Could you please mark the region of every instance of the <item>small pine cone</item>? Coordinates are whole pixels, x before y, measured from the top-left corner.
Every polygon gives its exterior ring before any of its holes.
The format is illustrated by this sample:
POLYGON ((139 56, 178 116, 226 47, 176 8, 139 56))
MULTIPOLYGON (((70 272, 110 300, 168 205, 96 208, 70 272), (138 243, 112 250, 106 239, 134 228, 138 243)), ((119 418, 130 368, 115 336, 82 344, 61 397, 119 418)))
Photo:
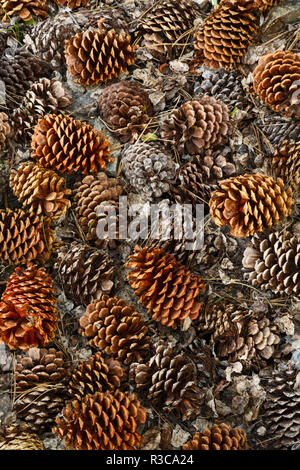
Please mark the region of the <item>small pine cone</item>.
POLYGON ((57 313, 55 291, 52 279, 46 272, 44 268, 39 268, 32 264, 23 270, 18 267, 8 280, 6 288, 1 298, 0 307, 0 339, 13 350, 18 349, 25 350, 34 346, 45 346, 53 340, 57 324, 57 313))
POLYGON ((170 190, 170 183, 175 180, 176 170, 176 164, 170 155, 161 150, 159 146, 140 142, 135 145, 127 147, 123 153, 122 164, 122 170, 125 178, 135 191, 143 196, 146 200, 150 200, 154 197, 159 197, 170 190))
POLYGON ((86 311, 80 320, 80 333, 89 339, 89 343, 94 347, 99 349, 107 354, 120 360, 125 364, 129 364, 135 361, 139 362, 147 355, 149 348, 149 336, 147 336, 148 330, 141 315, 131 305, 127 305, 125 301, 114 297, 103 295, 101 300, 94 302, 88 306, 86 311))
POLYGON ((68 386, 68 393, 72 399, 82 400, 86 394, 93 394, 97 392, 107 392, 105 391, 113 392, 120 388, 121 384, 124 379, 125 373, 119 362, 110 358, 103 359, 101 352, 97 352, 89 358, 88 362, 82 361, 72 373, 68 386))
POLYGON ((213 96, 199 95, 181 105, 178 109, 173 110, 163 122, 160 131, 162 139, 166 140, 166 145, 171 146, 178 151, 180 155, 187 153, 192 155, 200 153, 205 149, 213 148, 220 145, 224 145, 232 131, 232 127, 227 106, 223 102, 215 100, 213 96))
POLYGON ((60 114, 49 114, 40 119, 34 130, 31 146, 32 150, 31 157, 38 160, 40 165, 58 172, 70 174, 73 171, 77 172, 80 171, 84 174, 91 173, 97 173, 101 170, 106 170, 106 163, 111 163, 114 158, 109 156, 110 148, 109 143, 106 137, 102 135, 101 131, 96 131, 93 127, 86 123, 60 114))
POLYGON ((57 251, 57 261, 54 267, 57 270, 61 284, 67 296, 79 305, 88 305, 95 300, 99 300, 103 293, 109 294, 114 284, 111 279, 115 272, 116 268, 111 258, 104 252, 73 241, 73 244, 61 246, 57 251))
POLYGON ((23 99, 21 106, 13 111, 12 120, 14 123, 15 138, 20 137, 23 141, 24 137, 31 138, 34 130, 34 127, 37 123, 38 119, 47 114, 56 113, 69 105, 72 101, 72 99, 68 92, 63 88, 62 84, 59 80, 53 79, 41 78, 40 80, 34 83, 26 93, 23 99))
POLYGON ((102 24, 100 19, 99 24, 99 29, 95 30, 78 33, 65 43, 65 55, 69 73, 73 77, 75 81, 83 85, 93 85, 110 80, 119 76, 122 72, 127 71, 128 66, 133 65, 135 61, 135 51, 138 47, 131 44, 131 40, 130 35, 124 32, 118 33, 113 29, 108 31, 102 28, 102 24))
POLYGON ((300 431, 299 423, 300 417, 300 392, 298 382, 299 371, 293 367, 286 370, 273 372, 273 377, 266 382, 267 398, 261 411, 261 418, 267 430, 267 437, 266 441, 272 449, 291 450, 294 445, 299 445, 300 431))
POLYGON ((129 376, 131 381, 135 383, 138 391, 146 391, 148 400, 158 407, 163 406, 163 410, 168 413, 173 411, 181 416, 183 420, 190 418, 191 416, 200 411, 199 406, 202 396, 197 384, 196 375, 196 368, 193 362, 182 354, 176 354, 171 346, 170 346, 162 340, 154 343, 154 354, 146 364, 133 363, 130 368, 129 376))
POLYGON ((256 33, 259 28, 259 16, 257 13, 257 7, 254 0, 222 0, 201 25, 198 31, 195 35, 194 46, 194 53, 195 59, 212 69, 224 68, 226 70, 230 70, 241 64, 249 46, 253 43, 256 33))
POLYGON ((80 182, 75 183, 73 193, 74 209, 77 216, 79 224, 85 235, 88 241, 92 241, 98 246, 105 245, 109 245, 110 240, 99 239, 97 233, 98 220, 100 216, 99 205, 103 202, 108 202, 117 201, 123 191, 123 187, 116 178, 108 178, 105 173, 100 173, 96 176, 88 175, 80 182))
POLYGON ((198 317, 201 304, 196 300, 201 290, 205 290, 205 285, 198 276, 194 275, 182 264, 176 260, 174 256, 167 254, 161 249, 157 247, 150 249, 146 247, 142 249, 140 246, 136 246, 134 253, 130 256, 126 266, 132 269, 128 274, 128 279, 129 283, 134 290, 134 295, 139 297, 139 302, 147 308, 148 312, 154 320, 166 326, 176 329, 178 324, 182 324, 187 317, 193 320, 198 317))
POLYGON ((207 428, 202 432, 196 432, 192 439, 183 446, 183 450, 231 450, 247 450, 248 448, 246 432, 239 428, 232 428, 228 425, 224 423, 219 424, 214 424, 211 429, 207 428))
POLYGON ((280 4, 283 0, 255 0, 255 2, 257 6, 262 13, 267 13, 274 7, 280 4))
POLYGON ((9 21, 12 17, 17 15, 24 21, 30 21, 35 16, 45 18, 48 16, 48 8, 46 0, 2 0, 1 5, 1 9, 0 16, 2 17, 2 21, 9 21))
POLYGON ((32 433, 32 429, 30 429, 23 423, 17 425, 11 425, 5 428, 2 436, 0 436, 0 451, 6 450, 10 451, 14 450, 45 450, 44 444, 37 435, 32 433))
POLYGON ((237 237, 247 237, 263 231, 264 228, 270 228, 291 213, 294 201, 292 189, 289 186, 286 190, 283 182, 281 178, 276 179, 262 174, 246 174, 241 176, 232 177, 219 182, 219 189, 213 192, 209 201, 210 213, 216 225, 220 226, 229 225, 231 234, 237 237))
POLYGON ((54 0, 54 2, 58 5, 59 5, 71 8, 85 7, 89 2, 91 0, 54 0))
POLYGON ((275 115, 268 117, 264 117, 263 121, 259 120, 257 122, 257 126, 261 131, 262 135, 270 142, 265 143, 263 138, 263 142, 267 150, 271 149, 269 143, 274 147, 280 147, 284 140, 293 140, 297 142, 300 141, 300 126, 298 122, 285 118, 275 115))
POLYGON ((12 169, 10 175, 10 186, 14 194, 22 204, 25 209, 30 213, 34 213, 37 215, 45 214, 44 215, 52 218, 52 220, 57 220, 66 214, 67 209, 71 206, 71 202, 66 198, 73 192, 66 187, 66 180, 62 177, 58 176, 54 171, 43 168, 38 165, 31 162, 25 162, 16 170, 12 169))
POLYGON ((13 212, 10 208, 5 210, 0 210, 0 259, 3 264, 24 264, 31 261, 36 260, 42 263, 49 259, 54 241, 54 232, 50 227, 50 219, 40 217, 33 213, 32 214, 25 212, 21 209, 17 209, 13 212))
POLYGON ((128 142, 132 143, 138 138, 140 134, 146 127, 153 113, 153 108, 147 92, 141 88, 139 84, 135 82, 124 80, 113 84, 105 88, 99 99, 99 108, 101 116, 108 125, 116 134, 120 139, 121 142, 128 142))
POLYGON ((271 158, 271 166, 277 176, 281 177, 287 184, 292 185, 296 192, 300 190, 300 140, 296 142, 292 140, 284 140, 281 145, 279 149, 278 147, 275 152, 271 158))
POLYGON ((7 136, 8 138, 11 134, 11 128, 9 124, 8 117, 4 112, 0 112, 0 150, 3 150, 6 146, 6 144, 7 136))
POLYGON ((66 435, 65 447, 77 450, 136 450, 141 445, 141 437, 136 431, 137 425, 145 422, 146 418, 146 411, 141 405, 134 394, 117 390, 112 393, 108 392, 102 393, 98 392, 93 395, 87 395, 80 401, 74 400, 66 405, 62 412, 63 417, 56 419, 57 426, 53 428, 53 432, 58 434, 59 441, 66 435))
POLYGON ((253 72, 253 88, 263 103, 274 111, 282 114, 287 117, 293 116, 300 118, 300 106, 298 97, 300 74, 300 57, 296 54, 290 51, 283 51, 279 50, 261 57, 256 67, 253 72))
POLYGON ((300 293, 300 237, 292 234, 284 230, 283 232, 273 232, 268 235, 264 235, 252 238, 252 245, 246 248, 243 258, 242 263, 245 270, 245 279, 253 285, 262 290, 271 290, 276 293, 283 293, 298 296, 300 293))
POLYGON ((183 44, 191 37, 195 19, 199 13, 199 8, 196 2, 189 0, 165 0, 154 5, 154 8, 148 9, 146 14, 142 15, 142 20, 139 26, 139 36, 143 39, 143 44, 150 53, 155 57, 164 62, 180 56, 180 53, 184 48, 183 44))
POLYGON ((249 312, 247 309, 239 307, 227 302, 219 302, 215 304, 206 304, 201 310, 197 322, 197 328, 200 332, 211 333, 211 338, 213 342, 217 338, 227 336, 232 336, 241 332, 243 318, 249 317, 249 312))

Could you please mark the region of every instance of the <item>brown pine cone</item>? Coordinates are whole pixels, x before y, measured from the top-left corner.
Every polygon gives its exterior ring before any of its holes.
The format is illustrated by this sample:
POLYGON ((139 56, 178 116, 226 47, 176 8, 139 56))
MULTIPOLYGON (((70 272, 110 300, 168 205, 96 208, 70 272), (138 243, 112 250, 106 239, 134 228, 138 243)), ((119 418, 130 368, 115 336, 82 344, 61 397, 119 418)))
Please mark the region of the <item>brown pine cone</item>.
POLYGON ((201 25, 195 36, 194 45, 194 54, 195 60, 213 69, 223 68, 229 70, 236 67, 241 64, 249 46, 254 42, 255 35, 259 28, 259 17, 255 0, 222 0, 201 25))
POLYGON ((264 13, 268 13, 272 8, 280 4, 283 0, 255 0, 255 2, 260 11, 264 13))
POLYGON ((149 121, 153 113, 153 108, 147 92, 136 82, 123 80, 105 88, 99 99, 99 105, 100 115, 108 125, 116 134, 120 139, 121 142, 128 142, 133 143, 146 128, 149 121))
POLYGON ((1 150, 5 149, 7 137, 9 137, 11 134, 11 128, 9 124, 8 116, 4 112, 0 112, 0 150, 1 150))
POLYGON ((63 353, 53 348, 45 349, 35 348, 28 349, 26 357, 17 356, 15 373, 16 393, 16 400, 14 407, 17 413, 17 417, 25 422, 31 430, 40 434, 50 429, 55 422, 55 418, 63 407, 66 399, 66 386, 69 379, 70 373, 69 367, 64 358, 63 353))
POLYGON ((292 234, 285 230, 270 233, 270 234, 252 238, 252 245, 246 248, 242 262, 245 272, 245 279, 253 285, 262 290, 271 290, 276 293, 299 296, 300 292, 300 237, 292 234))
POLYGON ((165 341, 161 340, 154 343, 154 354, 146 364, 133 363, 130 368, 130 380, 135 383, 138 391, 146 391, 148 400, 158 407, 162 407, 165 412, 174 412, 179 414, 183 420, 187 419, 200 412, 199 405, 203 397, 197 385, 195 364, 181 353, 177 355, 171 347, 165 341))
POLYGON ((76 120, 68 116, 49 114, 40 119, 34 130, 31 146, 32 150, 31 157, 38 160, 40 165, 58 172, 70 174, 73 171, 80 171, 84 174, 91 173, 97 173, 101 170, 106 170, 106 164, 114 161, 113 157, 109 156, 110 146, 106 137, 102 135, 101 131, 97 131, 87 123, 76 120))
POLYGON ((269 107, 274 111, 282 114, 287 117, 293 116, 300 117, 299 85, 300 75, 300 57, 296 54, 290 51, 283 51, 279 50, 261 57, 256 67, 253 72, 253 88, 263 103, 269 107))
POLYGON ((68 297, 78 304, 88 305, 95 300, 99 300, 103 293, 109 294, 114 284, 111 279, 114 275, 116 268, 111 258, 106 253, 76 242, 74 242, 69 245, 64 245, 57 250, 57 260, 54 267, 58 273, 59 279, 65 292, 68 297))
POLYGON ((32 433, 28 426, 23 423, 20 424, 7 426, 2 433, 3 434, 0 438, 0 450, 10 450, 45 450, 44 444, 37 435, 32 433))
POLYGON ((133 65, 135 61, 135 51, 138 47, 131 44, 131 40, 130 35, 124 32, 118 33, 113 29, 108 31, 102 28, 102 24, 100 19, 98 30, 87 31, 78 33, 65 43, 65 55, 69 73, 73 77, 75 81, 83 85, 93 85, 110 80, 119 76, 122 72, 127 71, 128 66, 133 65))
POLYGON ((215 100, 213 96, 199 95, 181 105, 178 109, 173 110, 163 122, 160 129, 161 136, 167 146, 171 146, 178 151, 180 155, 187 153, 192 155, 200 153, 205 149, 209 149, 226 143, 232 131, 232 127, 227 106, 223 102, 215 100))
POLYGON ((147 336, 148 330, 141 315, 136 311, 133 306, 129 305, 123 300, 116 297, 110 297, 104 294, 101 299, 90 304, 80 320, 80 328, 79 333, 88 338, 90 344, 94 347, 99 349, 108 355, 116 358, 120 360, 125 364, 129 364, 135 361, 141 362, 147 354, 149 349, 149 336, 147 336))
POLYGON ((78 222, 88 241, 92 241, 98 246, 104 246, 113 247, 114 240, 109 240, 100 239, 97 234, 97 227, 100 216, 100 211, 99 206, 102 202, 106 203, 107 202, 111 203, 118 200, 123 191, 123 187, 116 178, 108 178, 105 173, 100 173, 96 176, 88 175, 80 182, 75 183, 73 193, 74 210, 78 218, 78 222))
POLYGON ((142 249, 140 246, 136 246, 134 253, 130 255, 126 266, 132 269, 127 276, 129 283, 134 290, 134 295, 139 297, 138 299, 155 321, 175 329, 184 322, 187 317, 193 320, 198 317, 201 304, 196 300, 201 290, 205 290, 205 285, 198 276, 194 275, 183 265, 177 261, 174 256, 167 254, 161 249, 157 247, 150 249, 146 247, 142 249))
POLYGON ((219 302, 215 304, 206 304, 201 310, 197 322, 197 328, 201 332, 211 333, 212 342, 219 337, 226 336, 232 336, 241 332, 242 324, 244 318, 249 318, 249 311, 246 309, 241 307, 237 307, 233 304, 226 302, 219 302))
POLYGON ((25 162, 16 170, 12 169, 10 173, 10 186, 14 194, 22 204, 25 209, 30 213, 34 213, 37 215, 45 214, 44 215, 52 218, 52 220, 57 220, 66 214, 67 209, 71 206, 71 202, 66 198, 73 192, 66 187, 66 180, 62 177, 58 176, 54 171, 43 168, 38 165, 31 162, 25 162))
POLYGON ((93 395, 87 395, 80 401, 74 400, 66 405, 62 412, 63 418, 56 418, 57 427, 53 428, 53 432, 58 434, 59 441, 66 435, 65 447, 77 450, 136 450, 141 445, 141 437, 136 431, 137 425, 145 422, 146 418, 146 411, 141 405, 134 394, 127 392, 124 393, 118 390, 112 393, 108 392, 102 393, 97 392, 93 395))
POLYGON ((26 269, 16 268, 15 272, 10 276, 0 302, 0 338, 11 350, 20 349, 24 350, 34 346, 44 346, 51 342, 54 338, 57 325, 57 312, 56 303, 55 290, 52 279, 46 272, 44 268, 39 268, 31 263, 26 269))
POLYGON ((219 182, 219 189, 213 192, 209 201, 210 213, 214 222, 219 226, 229 225, 231 234, 237 237, 247 237, 263 231, 264 228, 270 228, 291 213, 294 201, 292 189, 288 186, 286 190, 283 182, 281 178, 275 179, 270 176, 259 174, 247 174, 240 176, 232 177, 219 182))
POLYGON ((32 214, 25 212, 21 209, 17 209, 13 212, 10 208, 5 210, 0 210, 0 259, 3 264, 24 264, 31 261, 36 260, 42 263, 49 259, 54 241, 54 232, 50 227, 50 219, 37 216, 33 212, 32 214))
POLYGON ((183 450, 246 450, 248 449, 247 438, 246 434, 241 428, 232 428, 228 425, 224 423, 219 424, 214 424, 211 429, 207 428, 202 432, 196 432, 192 439, 183 446, 183 450))
POLYGON ((163 2, 155 3, 154 7, 149 9, 145 12, 139 25, 139 35, 142 39, 142 43, 152 55, 162 61, 169 60, 180 56, 181 51, 185 49, 184 45, 189 42, 189 37, 191 38, 195 20, 200 11, 197 3, 191 0, 164 0, 163 2))
POLYGON ((88 5, 88 4, 90 0, 54 0, 54 2, 58 5, 64 6, 72 8, 84 7, 84 6, 88 5))
POLYGON ((119 362, 110 358, 103 358, 101 352, 97 352, 90 357, 88 362, 82 361, 72 373, 68 386, 68 393, 72 399, 74 398, 80 401, 88 394, 93 394, 97 392, 107 392, 105 391, 113 392, 120 388, 121 384, 124 379, 125 371, 121 366, 119 362))
POLYGON ((296 142, 292 140, 284 140, 279 148, 277 148, 275 152, 271 158, 271 166, 277 176, 281 177, 287 184, 293 186, 295 191, 300 191, 300 140, 296 142))
POLYGON ((0 10, 1 21, 9 21, 12 17, 17 15, 24 21, 29 21, 35 16, 46 18, 48 15, 48 6, 46 0, 2 0, 1 5, 1 12, 0 10))

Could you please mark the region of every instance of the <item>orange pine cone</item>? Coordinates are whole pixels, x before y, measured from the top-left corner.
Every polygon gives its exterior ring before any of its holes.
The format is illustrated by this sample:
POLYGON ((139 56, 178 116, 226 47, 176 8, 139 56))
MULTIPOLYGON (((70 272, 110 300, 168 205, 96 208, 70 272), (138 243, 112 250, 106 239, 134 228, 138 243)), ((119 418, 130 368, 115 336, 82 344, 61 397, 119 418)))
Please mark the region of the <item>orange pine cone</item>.
POLYGON ((211 429, 206 428, 202 433, 196 432, 192 440, 188 441, 183 447, 183 450, 248 450, 247 438, 246 434, 242 429, 238 428, 232 428, 224 423, 218 425, 214 424, 211 429))

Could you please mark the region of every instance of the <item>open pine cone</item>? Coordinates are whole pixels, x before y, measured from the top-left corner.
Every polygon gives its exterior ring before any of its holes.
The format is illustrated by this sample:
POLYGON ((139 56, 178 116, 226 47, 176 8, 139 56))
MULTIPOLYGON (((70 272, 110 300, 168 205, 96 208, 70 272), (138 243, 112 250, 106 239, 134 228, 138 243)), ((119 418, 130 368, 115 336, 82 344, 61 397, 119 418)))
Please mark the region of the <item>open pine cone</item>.
POLYGON ((239 428, 232 428, 228 425, 224 423, 219 424, 214 424, 211 429, 207 428, 202 432, 196 432, 192 439, 183 446, 183 450, 210 450, 208 451, 217 450, 247 450, 248 448, 246 432, 239 428))
POLYGON ((292 140, 284 140, 279 148, 277 148, 271 157, 271 167, 274 171, 276 175, 280 177, 289 185, 293 186, 296 192, 300 190, 300 140, 296 142, 292 140))
POLYGON ((20 349, 24 350, 34 346, 45 346, 53 340, 57 324, 56 294, 52 279, 46 272, 44 268, 39 268, 35 265, 31 264, 26 269, 16 268, 15 272, 10 276, 0 302, 0 339, 7 344, 11 350, 20 349))
POLYGON ((37 160, 41 166, 63 173, 68 173, 81 171, 83 174, 92 173, 96 173, 106 168, 106 163, 111 163, 114 159, 109 156, 110 147, 107 138, 102 135, 101 131, 96 131, 93 127, 86 123, 60 114, 48 114, 39 120, 34 130, 31 146, 32 150, 31 157, 37 160))
POLYGON ((264 13, 268 13, 272 8, 280 4, 283 0, 255 0, 255 2, 260 11, 264 13))
POLYGON ((280 178, 276 179, 262 174, 244 174, 244 175, 229 178, 218 183, 220 188, 213 192, 209 202, 210 212, 215 223, 219 226, 229 225, 231 234, 237 237, 245 237, 253 235, 260 232, 265 228, 270 228, 291 213, 294 201, 292 189, 288 186, 285 190, 284 182, 280 178))
POLYGON ((29 21, 35 16, 46 18, 48 15, 48 6, 46 0, 2 0, 1 5, 1 9, 0 13, 1 21, 5 21, 10 20, 10 18, 17 15, 24 21, 29 21))
POLYGON ((12 425, 5 427, 3 431, 0 436, 0 450, 2 451, 9 450, 7 451, 24 450, 45 450, 44 444, 36 434, 32 433, 31 429, 23 423, 16 425, 12 425))

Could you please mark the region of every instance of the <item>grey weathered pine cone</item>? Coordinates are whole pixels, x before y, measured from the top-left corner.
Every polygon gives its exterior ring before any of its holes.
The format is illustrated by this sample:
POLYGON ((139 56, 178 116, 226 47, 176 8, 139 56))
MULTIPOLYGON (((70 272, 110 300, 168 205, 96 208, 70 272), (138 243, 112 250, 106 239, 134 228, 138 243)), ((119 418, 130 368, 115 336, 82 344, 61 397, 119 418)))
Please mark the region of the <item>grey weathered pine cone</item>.
POLYGON ((277 147, 281 145, 284 140, 291 140, 300 141, 300 124, 297 120, 293 120, 285 118, 275 114, 268 116, 264 116, 263 120, 259 118, 256 124, 260 130, 262 134, 261 136, 262 142, 267 150, 269 150, 270 146, 277 147))

